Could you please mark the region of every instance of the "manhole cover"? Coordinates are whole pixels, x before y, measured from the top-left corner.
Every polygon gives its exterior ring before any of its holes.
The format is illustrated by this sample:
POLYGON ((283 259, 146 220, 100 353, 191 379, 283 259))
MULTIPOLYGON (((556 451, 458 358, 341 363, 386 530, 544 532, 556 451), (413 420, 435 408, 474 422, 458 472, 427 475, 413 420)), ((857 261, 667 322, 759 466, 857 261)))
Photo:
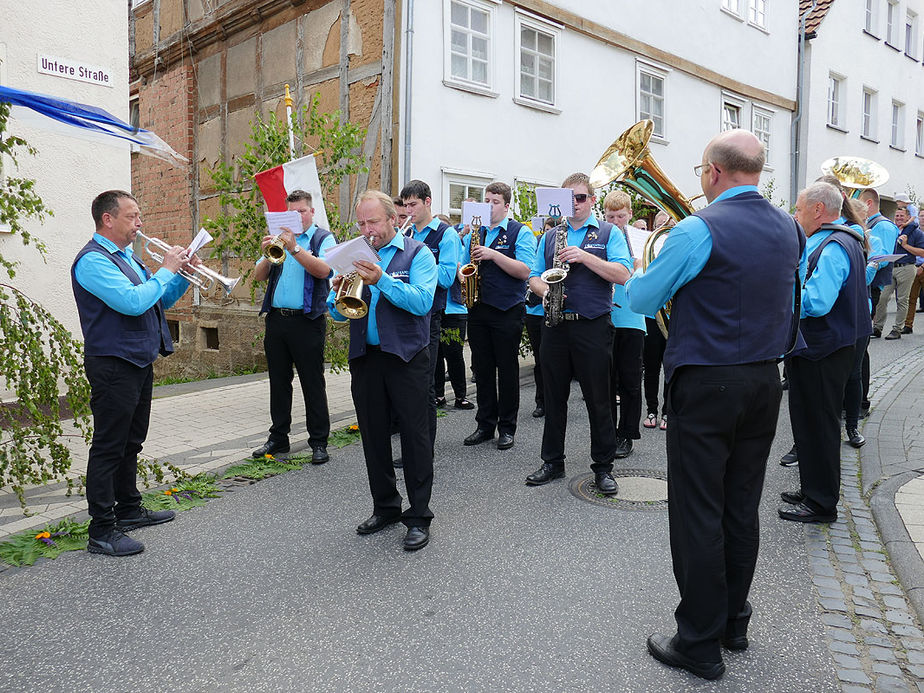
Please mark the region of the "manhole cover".
POLYGON ((576 476, 570 480, 569 487, 572 494, 578 498, 594 504, 624 510, 658 510, 667 508, 667 478, 665 473, 657 470, 641 469, 614 469, 612 473, 618 484, 618 493, 614 496, 604 496, 598 492, 594 483, 594 473, 588 473, 576 476))

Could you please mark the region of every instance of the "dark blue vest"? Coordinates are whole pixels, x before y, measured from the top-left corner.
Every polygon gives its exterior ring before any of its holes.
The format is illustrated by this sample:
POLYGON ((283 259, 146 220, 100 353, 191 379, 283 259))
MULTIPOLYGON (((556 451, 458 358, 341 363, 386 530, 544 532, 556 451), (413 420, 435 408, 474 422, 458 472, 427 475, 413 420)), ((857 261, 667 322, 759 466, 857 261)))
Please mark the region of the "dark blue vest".
POLYGON ((835 229, 809 256, 806 277, 806 282, 815 270, 822 251, 828 243, 835 242, 846 251, 850 264, 850 271, 831 310, 824 316, 803 318, 800 322, 800 331, 806 345, 795 350, 792 355, 817 361, 844 347, 855 344, 858 339, 872 334, 872 324, 869 310, 865 276, 866 264, 863 247, 858 239, 840 226, 825 224, 820 230, 835 229))
POLYGON ((670 380, 676 368, 686 365, 730 365, 751 363, 778 358, 787 350, 794 325, 793 298, 797 270, 804 245, 804 236, 792 217, 770 203, 755 191, 749 191, 714 203, 694 214, 706 223, 712 239, 712 249, 708 261, 698 275, 678 290, 673 299, 664 365, 666 380, 670 380))
MULTIPOLYGON (((507 310, 524 303, 526 290, 526 280, 520 280, 508 274, 497 266, 493 261, 481 261, 479 268, 481 277, 480 298, 481 302, 501 310, 507 310)), ((532 233, 529 229, 515 220, 509 219, 507 223, 507 230, 500 229, 496 239, 488 246, 512 259, 516 259, 516 243, 520 233, 532 233)), ((482 228, 481 239, 482 245, 486 239, 487 229, 482 228)))
MULTIPOLYGON (((443 240, 445 232, 448 230, 453 233, 456 233, 453 227, 441 221, 436 229, 431 229, 429 233, 425 236, 423 241, 432 252, 436 261, 439 266, 440 256, 439 243, 443 240)), ((447 289, 437 285, 434 297, 433 311, 441 311, 445 309, 446 301, 447 289)), ((413 234, 413 229, 409 229, 408 234, 409 239, 413 234)), ((458 297, 461 301, 461 293, 459 292, 458 297)))
POLYGON ((71 268, 72 285, 84 339, 84 351, 87 356, 111 356, 120 358, 140 367, 149 366, 156 360, 158 353, 165 356, 173 353, 173 345, 160 300, 144 313, 138 316, 125 315, 111 308, 103 301, 82 287, 76 279, 76 264, 83 256, 91 252, 98 252, 114 263, 134 285, 140 285, 150 277, 145 267, 144 280, 138 277, 136 272, 121 256, 111 253, 95 240, 91 240, 78 253, 71 268))
MULTIPOLYGON (((303 296, 303 311, 308 318, 314 318, 327 313, 326 299, 330 290, 330 283, 328 278, 318 278, 305 271, 305 282, 303 296), (311 293, 310 306, 308 301, 309 289, 311 293)), ((268 313, 272 307, 272 301, 282 270, 282 264, 275 264, 270 267, 267 287, 260 312, 261 315, 268 313)), ((328 230, 317 227, 309 243, 309 250, 315 257, 319 257, 319 251, 321 244, 327 237, 333 235, 328 230)), ((298 262, 293 257, 288 260, 298 262)))
MULTIPOLYGON (((884 267, 878 270, 869 285, 880 289, 892 283, 892 269, 893 263, 890 262, 884 267)), ((866 223, 871 233, 879 223, 892 223, 879 212, 866 223)), ((883 253, 888 254, 889 248, 883 248, 883 253)), ((873 306, 874 311, 876 306, 873 306)))
MULTIPOLYGON (((584 317, 593 319, 609 313, 613 306, 613 285, 580 263, 570 265, 569 273, 564 283, 565 310, 575 312, 584 317)), ((606 260, 607 256, 606 246, 613 226, 607 222, 601 220, 599 230, 589 226, 579 247, 591 254, 606 260)), ((545 259, 547 268, 553 267, 556 229, 551 229, 545 233, 545 259)))
MULTIPOLYGON (((403 361, 408 362, 423 349, 428 347, 430 339, 429 323, 432 310, 421 317, 395 306, 386 298, 380 295, 376 308, 376 320, 381 350, 399 356, 403 361)), ((403 251, 396 251, 385 272, 395 278, 408 284, 411 265, 417 253, 426 247, 424 243, 405 236, 403 251)), ((366 337, 368 329, 368 315, 350 321, 350 341, 348 359, 350 360, 366 354, 366 337)), ((363 299, 367 305, 371 305, 371 291, 367 285, 363 292, 363 299)))
MULTIPOLYGON (((899 235, 903 235, 907 236, 908 240, 907 244, 917 248, 916 241, 920 241, 916 232, 920 231, 917 219, 912 219, 907 225, 899 230, 899 235)), ((896 239, 894 254, 903 254, 903 257, 895 261, 895 266, 914 265, 916 256, 903 248, 896 239)))

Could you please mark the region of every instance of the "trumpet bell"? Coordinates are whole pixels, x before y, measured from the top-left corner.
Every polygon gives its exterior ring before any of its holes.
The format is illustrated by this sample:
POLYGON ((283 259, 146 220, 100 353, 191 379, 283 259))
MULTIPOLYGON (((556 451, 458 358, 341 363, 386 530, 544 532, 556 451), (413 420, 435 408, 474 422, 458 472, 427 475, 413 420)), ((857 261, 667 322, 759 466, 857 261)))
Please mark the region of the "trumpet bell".
POLYGON ((881 165, 871 160, 859 157, 845 156, 836 156, 827 160, 821 165, 822 174, 834 176, 844 187, 855 189, 876 188, 886 183, 890 177, 888 171, 881 165))
POLYGON ((350 320, 362 318, 368 313, 368 307, 366 303, 362 298, 364 283, 357 275, 345 276, 335 297, 335 307, 339 313, 350 320))
POLYGON ((286 255, 284 242, 277 236, 263 251, 264 256, 271 264, 281 264, 285 261, 286 255))

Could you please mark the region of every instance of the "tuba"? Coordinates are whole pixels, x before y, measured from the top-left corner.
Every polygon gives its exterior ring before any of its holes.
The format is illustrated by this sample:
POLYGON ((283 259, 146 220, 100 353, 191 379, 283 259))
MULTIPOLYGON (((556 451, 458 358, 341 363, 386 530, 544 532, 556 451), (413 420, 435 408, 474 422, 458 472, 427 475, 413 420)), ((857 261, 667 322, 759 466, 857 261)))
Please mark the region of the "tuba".
MULTIPOLYGON (((479 261, 471 259, 470 262, 460 268, 462 302, 469 310, 480 301, 480 285, 481 277, 479 273, 479 261)), ((481 216, 473 216, 470 226, 470 258, 473 251, 480 245, 481 216)))
MULTIPOLYGON (((692 200, 697 198, 687 198, 666 175, 651 155, 648 145, 653 129, 653 121, 643 119, 623 132, 603 154, 590 175, 590 183, 593 188, 602 188, 612 182, 616 182, 634 191, 663 210, 678 222, 695 211, 692 200)), ((655 258, 669 230, 664 226, 650 234, 643 249, 642 264, 646 269, 655 258)), ((667 338, 670 313, 670 302, 657 312, 656 320, 663 334, 667 338)))
POLYGON ((821 167, 823 175, 830 175, 837 179, 844 188, 848 188, 852 190, 850 197, 857 198, 863 189, 879 187, 888 181, 889 173, 883 166, 871 160, 859 157, 841 156, 836 156, 826 160, 821 167))

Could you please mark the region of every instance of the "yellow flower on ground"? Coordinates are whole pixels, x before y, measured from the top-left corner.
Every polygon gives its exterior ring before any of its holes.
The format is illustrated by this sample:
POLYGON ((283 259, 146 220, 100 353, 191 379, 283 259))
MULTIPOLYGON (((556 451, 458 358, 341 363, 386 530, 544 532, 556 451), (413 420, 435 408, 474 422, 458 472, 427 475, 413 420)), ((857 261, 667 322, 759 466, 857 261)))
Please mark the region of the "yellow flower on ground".
POLYGON ((172 495, 173 492, 169 489, 164 491, 164 494, 169 496, 172 495))
POLYGON ((272 460, 274 460, 275 459, 273 455, 268 453, 266 454, 265 455, 265 459, 272 460))
POLYGON ((359 429, 358 425, 354 424, 348 427, 348 431, 353 432, 357 432, 359 429))
POLYGON ((50 532, 44 531, 35 536, 35 539, 40 540, 44 538, 46 539, 51 537, 50 532))
POLYGON ((171 489, 173 493, 175 493, 179 492, 179 489, 175 487, 171 489))

